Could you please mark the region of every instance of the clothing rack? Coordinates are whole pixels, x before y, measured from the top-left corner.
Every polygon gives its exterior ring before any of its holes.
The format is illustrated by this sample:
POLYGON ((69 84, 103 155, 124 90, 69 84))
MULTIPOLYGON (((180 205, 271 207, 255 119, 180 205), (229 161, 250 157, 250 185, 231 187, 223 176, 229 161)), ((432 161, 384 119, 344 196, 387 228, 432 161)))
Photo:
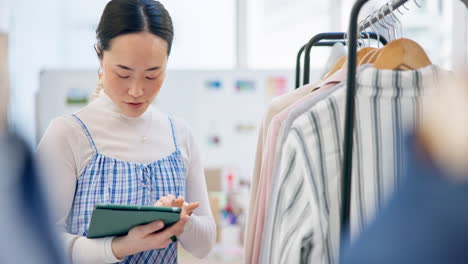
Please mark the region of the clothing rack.
MULTIPOLYGON (((296 59, 295 84, 296 89, 300 87, 300 76, 301 68, 300 63, 301 57, 305 50, 304 62, 303 81, 303 85, 309 84, 310 78, 310 54, 312 47, 323 47, 325 46, 330 47, 337 43, 346 44, 346 33, 342 32, 330 32, 328 33, 320 33, 311 38, 307 43, 299 49, 296 59)), ((384 37, 373 32, 366 33, 361 33, 360 39, 370 39, 379 40, 383 45, 387 45, 387 41, 384 37)))
MULTIPOLYGON (((352 9, 350 19, 348 41, 348 56, 347 89, 345 111, 345 118, 343 154, 342 194, 341 223, 341 235, 340 258, 342 258, 345 239, 349 239, 350 231, 350 210, 351 196, 353 148, 353 135, 355 115, 356 74, 357 61, 357 47, 358 17, 362 7, 370 0, 357 0, 352 9)), ((380 8, 378 16, 373 16, 359 27, 359 31, 363 31, 382 19, 389 14, 393 12, 409 1, 407 0, 395 0, 387 3, 388 8, 380 8)), ((468 6, 466 0, 462 0, 468 6)), ((419 5, 415 0, 416 4, 419 5)))

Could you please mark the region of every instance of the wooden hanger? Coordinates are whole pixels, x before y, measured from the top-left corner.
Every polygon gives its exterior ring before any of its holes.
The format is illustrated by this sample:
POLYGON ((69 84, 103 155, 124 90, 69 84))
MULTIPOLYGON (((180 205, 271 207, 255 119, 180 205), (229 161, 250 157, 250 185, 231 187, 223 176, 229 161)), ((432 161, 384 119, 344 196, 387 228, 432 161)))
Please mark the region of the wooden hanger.
POLYGON ((361 61, 358 62, 358 65, 362 65, 368 63, 369 59, 372 55, 373 54, 377 51, 375 50, 372 51, 366 54, 367 55, 363 57, 361 61))
MULTIPOLYGON (((347 56, 342 56, 332 68, 328 74, 323 78, 324 80, 328 78, 338 71, 338 70, 342 69, 347 66, 347 56)), ((364 56, 370 52, 375 50, 377 48, 370 47, 366 47, 361 49, 357 52, 357 60, 358 62, 361 61, 364 56)))
POLYGON ((363 65, 359 63, 370 53, 372 53, 376 51, 378 49, 371 47, 367 47, 363 48, 357 52, 357 64, 358 66, 363 65))
POLYGON ((359 66, 370 63, 372 63, 375 61, 371 61, 371 58, 375 57, 374 56, 374 54, 378 53, 380 50, 381 49, 374 48, 373 50, 369 52, 359 61, 357 65, 359 66))
POLYGON ((324 77, 323 80, 327 79, 328 78, 340 69, 342 68, 345 63, 347 59, 347 56, 344 56, 340 58, 331 69, 324 77))
POLYGON ((380 49, 379 49, 375 52, 369 57, 367 62, 365 63, 371 64, 375 63, 375 62, 380 54, 381 54, 384 48, 384 47, 380 49))
POLYGON ((424 50, 419 44, 412 40, 404 38, 401 39, 395 40, 389 43, 379 52, 378 56, 373 65, 377 69, 405 70, 412 70, 422 68, 431 65, 432 63, 428 57, 424 50))

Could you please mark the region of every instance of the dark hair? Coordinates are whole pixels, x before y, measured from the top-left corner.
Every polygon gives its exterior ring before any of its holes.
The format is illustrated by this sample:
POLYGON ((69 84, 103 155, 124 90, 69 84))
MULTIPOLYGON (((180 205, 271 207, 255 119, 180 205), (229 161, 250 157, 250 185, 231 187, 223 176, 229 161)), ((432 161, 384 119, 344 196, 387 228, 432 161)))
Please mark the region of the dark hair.
POLYGON ((170 53, 174 34, 172 20, 169 14, 162 4, 158 1, 152 0, 111 0, 106 6, 101 17, 99 24, 96 31, 98 43, 96 51, 99 58, 102 59, 103 51, 109 50, 112 39, 121 35, 133 33, 145 32, 149 32, 165 40, 168 45, 167 55, 171 54, 170 53))

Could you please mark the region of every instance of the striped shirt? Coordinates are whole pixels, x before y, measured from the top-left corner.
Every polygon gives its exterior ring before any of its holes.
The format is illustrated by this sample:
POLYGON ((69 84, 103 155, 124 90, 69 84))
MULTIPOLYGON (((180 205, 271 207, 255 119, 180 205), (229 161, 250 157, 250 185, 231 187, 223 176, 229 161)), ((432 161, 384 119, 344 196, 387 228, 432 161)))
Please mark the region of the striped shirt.
MULTIPOLYGON (((278 193, 270 203, 276 205, 274 209, 269 263, 292 263, 301 261, 308 263, 334 263, 337 258, 337 247, 339 242, 340 182, 342 167, 342 151, 345 97, 346 89, 338 89, 325 99, 317 103, 309 110, 296 119, 287 133, 279 163, 278 193)), ((404 144, 398 136, 406 130, 413 128, 417 120, 419 100, 426 86, 437 80, 438 70, 434 65, 414 71, 403 71, 381 70, 369 67, 361 71, 357 79, 356 104, 356 117, 354 135, 353 166, 353 178, 351 204, 351 225, 353 237, 369 222, 391 194, 401 178, 402 161, 398 155, 404 144)))
MULTIPOLYGON (((290 129, 293 123, 298 117, 306 112, 317 103, 326 98, 337 90, 342 88, 345 84, 345 82, 341 82, 330 90, 325 91, 318 95, 310 98, 294 108, 288 115, 287 119, 282 123, 278 137, 275 152, 275 157, 274 166, 272 171, 271 190, 268 200, 271 201, 275 201, 279 191, 279 164, 282 157, 282 149, 288 135, 290 129)), ((268 206, 266 215, 264 231, 262 235, 262 242, 260 258, 260 263, 270 263, 270 259, 271 239, 273 231, 273 226, 275 210, 275 206, 268 206)), ((357 70, 358 74, 366 68, 371 66, 368 64, 360 66, 357 70)), ((346 68, 343 73, 346 75, 346 68)), ((320 241, 316 241, 316 243, 321 243, 320 241)))
MULTIPOLYGON (((280 149, 285 139, 284 132, 288 130, 295 119, 310 108, 314 104, 324 99, 338 86, 342 85, 342 81, 346 78, 346 70, 340 70, 328 78, 317 85, 317 90, 308 94, 278 114, 274 116, 268 129, 270 140, 266 140, 264 148, 267 150, 264 163, 267 163, 264 170, 260 171, 262 175, 264 173, 268 176, 259 185, 266 190, 265 196, 257 200, 257 203, 262 203, 262 199, 266 201, 265 212, 260 216, 256 210, 257 218, 261 218, 264 222, 261 234, 261 238, 257 238, 260 244, 260 256, 254 259, 253 263, 269 263, 268 259, 272 228, 271 208, 272 208, 270 201, 276 186, 275 181, 278 169, 277 162, 280 159, 281 153, 280 149)), ((256 232, 260 232, 257 227, 256 232)))

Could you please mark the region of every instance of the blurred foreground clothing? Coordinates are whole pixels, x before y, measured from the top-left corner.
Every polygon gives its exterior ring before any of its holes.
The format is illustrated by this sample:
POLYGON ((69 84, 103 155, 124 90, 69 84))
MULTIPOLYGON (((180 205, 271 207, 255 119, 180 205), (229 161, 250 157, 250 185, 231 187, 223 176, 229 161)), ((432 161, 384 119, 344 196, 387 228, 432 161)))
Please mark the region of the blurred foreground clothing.
POLYGON ((38 172, 32 154, 24 141, 15 136, 11 135, 0 135, 0 166, 1 170, 0 181, 0 224, 1 228, 0 243, 0 263, 35 263, 46 264, 65 263, 61 249, 59 247, 58 240, 53 232, 44 196, 41 189, 37 174, 38 172))
MULTIPOLYGON (((436 167, 432 161, 428 158, 417 144, 414 137, 410 136, 406 140, 406 151, 403 158, 407 159, 405 173, 405 181, 384 210, 379 214, 374 223, 370 225, 345 253, 344 263, 357 263, 361 264, 370 263, 388 264, 417 263, 433 264, 440 263, 466 263, 468 259, 468 210, 466 204, 468 200, 468 182, 461 183, 452 180, 448 172, 436 167)), ((468 172, 466 172, 465 178, 468 179, 468 172)))

